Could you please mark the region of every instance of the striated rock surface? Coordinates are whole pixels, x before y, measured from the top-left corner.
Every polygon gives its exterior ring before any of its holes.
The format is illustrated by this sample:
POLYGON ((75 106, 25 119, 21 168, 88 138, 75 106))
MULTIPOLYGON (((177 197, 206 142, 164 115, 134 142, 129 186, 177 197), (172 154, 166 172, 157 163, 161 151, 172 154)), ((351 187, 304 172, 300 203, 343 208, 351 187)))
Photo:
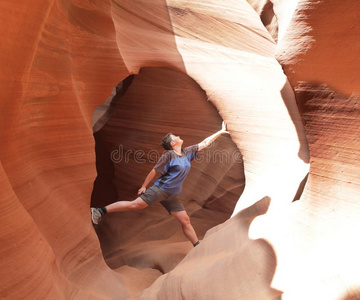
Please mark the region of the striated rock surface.
POLYGON ((319 84, 324 83, 337 92, 345 95, 360 94, 360 79, 359 72, 360 62, 357 56, 360 50, 360 43, 356 40, 360 33, 360 27, 356 22, 359 9, 359 3, 352 1, 332 1, 329 3, 322 1, 304 1, 300 0, 291 22, 287 27, 283 39, 279 45, 277 53, 277 58, 283 66, 293 86, 296 86, 299 82, 304 81, 319 84))
MULTIPOLYGON (((198 143, 221 128, 221 119, 216 110, 206 99, 204 91, 190 78, 184 74, 167 68, 144 68, 132 80, 130 85, 114 107, 110 116, 105 125, 95 133, 97 146, 98 169, 102 168, 95 182, 92 200, 93 205, 101 207, 118 200, 134 200, 137 196, 137 191, 142 184, 146 176, 164 151, 161 145, 161 139, 168 132, 180 134, 186 146, 198 143), (110 188, 116 189, 109 195, 110 188), (109 160, 105 164, 104 159, 109 160)), ((99 238, 102 243, 104 257, 111 268, 119 268, 125 264, 133 267, 154 268, 162 272, 169 272, 182 259, 192 246, 183 235, 179 223, 159 204, 140 211, 111 214, 105 216, 98 229, 99 238)), ((192 219, 196 231, 201 239, 208 229, 223 222, 229 218, 240 195, 244 188, 244 174, 241 154, 228 135, 222 135, 210 147, 200 152, 192 164, 192 169, 185 182, 183 192, 179 197, 192 219)))
POLYGON ((110 12, 110 3, 101 1, 90 3, 86 1, 40 1, 21 2, 2 1, 0 5, 2 15, 1 38, 1 74, 2 94, 0 106, 0 152, 1 158, 0 181, 2 217, 1 224, 0 294, 2 299, 96 299, 113 298, 118 295, 125 300, 127 292, 122 283, 122 276, 108 268, 102 258, 100 247, 90 221, 89 206, 93 180, 96 176, 94 148, 91 119, 95 107, 104 100, 121 77, 126 77, 127 73, 115 43, 115 32, 110 12))
POLYGON ((2 219, 0 273, 2 279, 0 294, 6 299, 322 299, 346 300, 359 298, 360 245, 357 238, 360 227, 358 195, 360 182, 359 106, 359 27, 356 17, 360 7, 356 1, 283 1, 185 1, 181 0, 131 1, 39 0, 19 5, 6 1, 0 4, 6 26, 1 27, 1 81, 3 89, 0 111, 1 165, 0 176, 2 219), (177 225, 159 206, 139 212, 108 215, 97 231, 99 242, 90 222, 89 204, 103 205, 119 197, 132 198, 152 164, 149 160, 140 165, 131 156, 128 163, 109 164, 109 154, 120 154, 120 146, 134 154, 136 150, 159 151, 158 141, 166 131, 175 131, 190 144, 200 140, 218 128, 222 118, 227 122, 230 135, 208 151, 210 156, 218 149, 242 153, 241 163, 196 163, 187 182, 183 200, 203 241, 195 250, 185 241, 177 225), (92 118, 95 107, 109 97, 113 88, 130 74, 136 74, 125 93, 118 93, 112 102, 94 117, 95 133, 93 137, 92 118), (108 172, 112 166, 115 170, 111 177, 108 172), (98 175, 95 168, 95 146, 98 175))

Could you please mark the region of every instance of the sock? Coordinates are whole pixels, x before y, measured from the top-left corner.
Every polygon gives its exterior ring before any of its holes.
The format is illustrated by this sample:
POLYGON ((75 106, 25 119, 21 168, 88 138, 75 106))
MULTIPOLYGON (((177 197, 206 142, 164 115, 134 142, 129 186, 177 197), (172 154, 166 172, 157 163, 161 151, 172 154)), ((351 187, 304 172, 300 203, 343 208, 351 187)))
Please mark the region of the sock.
POLYGON ((101 207, 103 208, 100 208, 103 214, 106 214, 107 212, 107 211, 106 207, 101 207))
POLYGON ((200 244, 200 241, 198 241, 194 244, 192 245, 195 247, 200 244))

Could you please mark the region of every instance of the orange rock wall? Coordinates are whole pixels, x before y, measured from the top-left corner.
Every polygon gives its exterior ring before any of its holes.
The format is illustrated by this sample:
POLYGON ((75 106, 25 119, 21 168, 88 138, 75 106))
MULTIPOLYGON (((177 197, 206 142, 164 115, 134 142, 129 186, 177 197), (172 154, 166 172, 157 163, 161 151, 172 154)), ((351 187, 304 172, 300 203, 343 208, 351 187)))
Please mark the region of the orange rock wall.
MULTIPOLYGON (((44 1, 39 0, 19 5, 6 1, 0 4, 6 26, 1 26, 1 81, 3 85, 0 109, 1 168, 0 175, 2 219, 0 274, 2 279, 1 296, 11 299, 118 299, 139 298, 147 299, 218 298, 225 295, 227 299, 350 299, 359 295, 359 245, 358 240, 360 208, 356 197, 359 192, 359 140, 358 135, 359 89, 359 28, 356 16, 360 8, 356 1, 253 1, 199 2, 175 0, 167 1, 44 1), (115 268, 120 266, 118 257, 128 259, 129 263, 115 272, 105 264, 97 237, 90 223, 89 206, 93 182, 96 176, 91 117, 96 106, 109 96, 112 88, 130 73, 137 74, 142 67, 167 67, 187 75, 198 84, 219 114, 228 124, 231 138, 242 154, 246 186, 236 206, 231 219, 205 233, 202 244, 189 253, 177 267, 166 261, 167 253, 175 253, 171 258, 180 261, 188 250, 175 230, 170 238, 166 229, 176 227, 161 220, 164 230, 143 232, 136 238, 129 230, 129 253, 116 253, 116 241, 122 240, 121 231, 104 231, 101 250, 108 254, 107 263, 115 268), (138 252, 137 245, 151 234, 151 241, 161 240, 158 246, 138 252), (302 181, 310 170, 302 197, 297 201, 302 181), (275 44, 276 24, 271 11, 277 18, 278 30, 275 44)), ((193 216, 197 228, 204 228, 205 216, 193 216)), ((132 222, 143 218, 139 211, 138 216, 129 214, 123 217, 132 222)), ((158 212, 150 212, 145 221, 149 222, 158 212)), ((195 176, 195 186, 201 181, 195 176)))
POLYGON ((113 85, 127 74, 115 42, 115 33, 110 13, 110 3, 99 1, 90 4, 86 1, 39 1, 18 4, 10 1, 3 1, 0 6, 4 20, 1 27, 1 73, 2 93, 0 126, 1 152, 1 208, 3 212, 1 220, 1 295, 4 299, 101 299, 115 295, 126 298, 126 292, 121 284, 122 278, 107 267, 102 258, 99 245, 89 219, 89 202, 95 170, 91 117, 95 108, 110 92, 113 85))
MULTIPOLYGON (((311 164, 308 182, 298 208, 296 218, 298 223, 288 227, 288 232, 303 232, 302 246, 306 254, 299 269, 301 275, 307 271, 305 266, 314 265, 316 272, 310 274, 304 283, 312 292, 312 298, 347 299, 358 299, 360 283, 355 273, 359 266, 358 262, 359 244, 353 237, 360 228, 358 216, 360 210, 356 196, 360 181, 360 173, 356 171, 359 167, 360 141, 358 132, 359 122, 359 61, 356 57, 360 49, 359 35, 360 29, 355 19, 360 7, 358 3, 351 1, 312 2, 308 1, 300 1, 283 38, 278 47, 277 56, 295 90, 298 105, 304 121, 306 134, 309 143, 311 164), (304 229, 301 223, 305 223, 308 229, 304 229)), ((293 294, 289 293, 289 299, 297 299, 293 294)), ((300 298, 306 296, 300 292, 296 297, 300 298)))
MULTIPOLYGON (((326 84, 336 92, 347 95, 354 93, 360 95, 360 79, 359 72, 360 62, 357 56, 360 50, 360 43, 356 40, 360 33, 360 27, 356 22, 359 10, 359 3, 350 0, 342 1, 319 1, 315 2, 311 1, 300 0, 296 10, 293 15, 292 22, 286 27, 286 31, 281 42, 279 42, 278 50, 276 55, 279 61, 284 67, 286 73, 293 86, 296 86, 299 82, 304 81, 319 84, 326 84)), ((282 5, 281 0, 278 5, 282 5)))
MULTIPOLYGON (((96 180, 92 197, 93 206, 103 206, 118 200, 134 200, 137 196, 137 191, 147 175, 164 150, 159 143, 166 132, 180 133, 186 147, 198 143, 221 128, 221 119, 216 110, 207 100, 204 92, 188 75, 166 68, 144 68, 134 78, 123 96, 118 99, 106 124, 96 133, 98 166, 101 170, 96 180), (115 187, 115 193, 106 197, 110 188, 115 187)), ((125 265, 140 268, 153 268, 166 273, 173 269, 192 247, 191 243, 185 238, 178 223, 162 206, 158 204, 140 211, 126 212, 106 215, 97 230, 106 262, 114 269, 125 265)), ((228 135, 222 135, 210 147, 198 153, 197 157, 192 163, 192 169, 184 184, 183 193, 178 196, 190 215, 197 234, 201 239, 208 229, 221 223, 229 218, 245 185, 242 156, 228 135)))

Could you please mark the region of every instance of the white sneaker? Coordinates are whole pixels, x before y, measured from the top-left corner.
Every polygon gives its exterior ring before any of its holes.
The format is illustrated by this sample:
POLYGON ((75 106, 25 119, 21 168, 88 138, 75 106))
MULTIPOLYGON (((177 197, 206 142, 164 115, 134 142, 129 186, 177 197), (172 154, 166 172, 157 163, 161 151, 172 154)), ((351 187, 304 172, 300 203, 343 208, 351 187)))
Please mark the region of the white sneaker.
POLYGON ((100 221, 103 214, 102 210, 99 208, 93 208, 92 206, 91 211, 91 218, 94 225, 98 225, 99 221, 100 221))

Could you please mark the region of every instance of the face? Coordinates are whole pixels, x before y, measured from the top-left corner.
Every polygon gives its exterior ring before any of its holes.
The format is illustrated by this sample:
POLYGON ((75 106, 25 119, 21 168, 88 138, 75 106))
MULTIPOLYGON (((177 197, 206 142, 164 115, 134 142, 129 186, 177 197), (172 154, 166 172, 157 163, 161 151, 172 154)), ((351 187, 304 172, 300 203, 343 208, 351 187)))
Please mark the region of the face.
POLYGON ((183 141, 179 136, 171 135, 172 140, 171 145, 173 147, 178 145, 182 145, 183 143, 183 141))

